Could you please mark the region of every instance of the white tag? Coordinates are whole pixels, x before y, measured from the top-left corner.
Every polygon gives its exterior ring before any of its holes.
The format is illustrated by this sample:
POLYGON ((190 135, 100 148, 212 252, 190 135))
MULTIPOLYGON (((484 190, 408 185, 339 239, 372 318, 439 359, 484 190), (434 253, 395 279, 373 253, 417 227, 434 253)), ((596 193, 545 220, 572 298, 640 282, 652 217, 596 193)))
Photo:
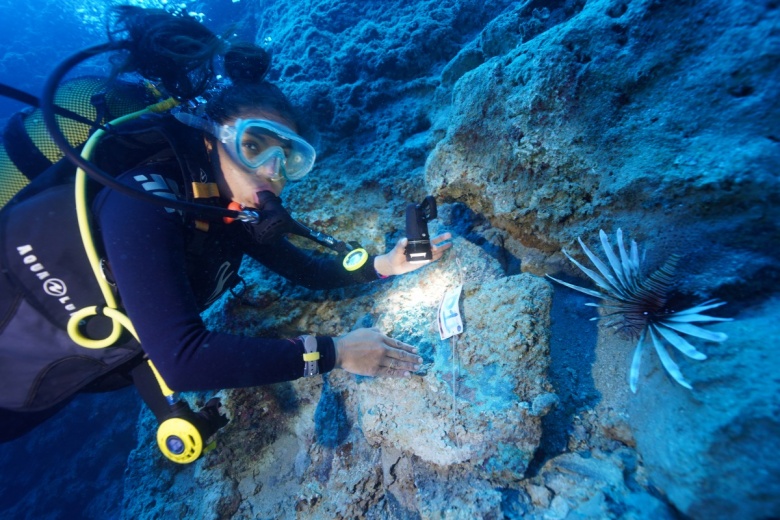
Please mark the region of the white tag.
POLYGON ((442 298, 439 309, 438 322, 441 339, 444 340, 463 332, 463 326, 461 316, 459 310, 459 302, 462 289, 462 285, 459 285, 445 292, 442 298))

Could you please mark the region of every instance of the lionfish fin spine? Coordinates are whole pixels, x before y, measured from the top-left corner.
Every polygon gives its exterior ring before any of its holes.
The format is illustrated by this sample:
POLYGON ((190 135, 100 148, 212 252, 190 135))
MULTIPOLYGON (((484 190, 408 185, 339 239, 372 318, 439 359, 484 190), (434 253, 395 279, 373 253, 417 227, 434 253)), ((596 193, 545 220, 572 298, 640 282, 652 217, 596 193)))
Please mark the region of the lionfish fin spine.
POLYGON ((629 291, 630 289, 630 285, 626 277, 621 263, 618 259, 613 250, 606 233, 602 230, 600 230, 600 236, 602 247, 606 255, 613 272, 614 272, 615 276, 624 290, 629 291))
POLYGON ((683 354, 693 359, 700 360, 704 360, 707 356, 699 351, 692 345, 674 331, 660 324, 651 325, 662 337, 683 354))
POLYGON ((692 389, 692 387, 685 379, 680 370, 678 365, 673 361, 663 344, 655 334, 653 325, 648 328, 652 342, 659 357, 667 373, 679 384, 688 389, 692 389))

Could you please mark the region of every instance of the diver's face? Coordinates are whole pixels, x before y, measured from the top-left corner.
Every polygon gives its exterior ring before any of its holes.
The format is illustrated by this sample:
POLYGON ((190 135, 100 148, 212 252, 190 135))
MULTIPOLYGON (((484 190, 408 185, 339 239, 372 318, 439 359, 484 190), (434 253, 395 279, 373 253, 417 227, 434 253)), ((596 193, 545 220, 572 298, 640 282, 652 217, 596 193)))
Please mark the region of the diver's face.
MULTIPOLYGON (((259 208, 257 193, 263 191, 269 191, 279 196, 283 190, 286 180, 279 170, 279 161, 271 160, 250 171, 247 167, 233 159, 226 149, 224 144, 217 142, 215 146, 216 150, 212 149, 211 143, 207 142, 207 147, 213 158, 216 151, 218 161, 215 165, 215 176, 222 197, 227 198, 246 207, 259 208)), ((294 130, 294 124, 272 112, 260 110, 254 110, 243 113, 235 119, 263 119, 276 122, 294 130)), ((258 146, 264 147, 283 146, 282 143, 270 137, 266 137, 262 143, 252 142, 243 143, 243 146, 256 148, 258 146)), ((234 121, 226 121, 227 125, 234 121)))

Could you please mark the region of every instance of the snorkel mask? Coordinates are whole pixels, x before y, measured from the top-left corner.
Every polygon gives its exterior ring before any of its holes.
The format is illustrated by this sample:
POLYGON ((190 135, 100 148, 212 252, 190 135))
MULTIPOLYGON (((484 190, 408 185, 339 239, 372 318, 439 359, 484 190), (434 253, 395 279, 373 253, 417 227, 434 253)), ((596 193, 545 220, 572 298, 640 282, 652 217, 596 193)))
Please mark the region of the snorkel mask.
POLYGON ((215 126, 213 134, 221 142, 232 159, 247 169, 249 173, 254 173, 264 167, 269 167, 278 175, 282 175, 288 180, 299 180, 310 172, 315 162, 316 152, 310 144, 282 124, 264 119, 238 119, 231 125, 215 126))
POLYGON ((264 119, 236 119, 233 124, 220 125, 206 118, 193 115, 185 111, 179 111, 174 114, 177 120, 189 126, 203 130, 217 138, 222 144, 232 160, 250 174, 255 174, 262 168, 267 168, 271 173, 271 180, 279 180, 283 177, 288 180, 300 180, 312 170, 316 157, 316 152, 312 146, 290 129, 280 123, 264 119))

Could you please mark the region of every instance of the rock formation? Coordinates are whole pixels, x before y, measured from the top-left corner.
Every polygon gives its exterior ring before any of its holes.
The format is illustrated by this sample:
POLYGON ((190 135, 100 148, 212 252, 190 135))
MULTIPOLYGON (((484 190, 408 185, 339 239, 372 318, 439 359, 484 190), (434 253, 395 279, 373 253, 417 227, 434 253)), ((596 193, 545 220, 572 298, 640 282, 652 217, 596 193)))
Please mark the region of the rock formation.
POLYGON ((355 326, 375 325, 396 338, 420 346, 424 370, 405 381, 359 378, 337 371, 321 379, 222 393, 232 423, 219 435, 217 450, 194 465, 174 467, 155 450, 151 417, 144 414, 125 486, 124 518, 679 518, 767 518, 780 516, 780 431, 777 333, 780 199, 780 12, 777 1, 538 0, 294 1, 253 4, 256 40, 268 42, 275 54, 272 78, 310 114, 321 134, 316 172, 290 189, 284 200, 300 219, 347 240, 358 240, 373 253, 385 252, 403 233, 403 207, 433 193, 442 211, 432 230, 454 232, 454 249, 437 265, 365 288, 321 293, 302 290, 251 264, 242 269, 250 287, 242 299, 225 298, 206 317, 210 326, 247 334, 343 334, 355 326), (627 378, 634 342, 588 320, 597 312, 583 305, 589 299, 546 281, 541 275, 580 276, 559 251, 578 252, 576 237, 594 245, 600 227, 613 236, 618 227, 644 246, 648 270, 675 252, 684 255, 675 307, 714 296, 729 301, 722 314, 736 320, 711 327, 730 335, 728 342, 701 346, 708 360, 683 364, 694 391, 676 386, 651 355, 644 358, 638 394, 629 393, 627 378), (463 335, 441 342, 433 322, 442 292, 462 283, 463 335))

